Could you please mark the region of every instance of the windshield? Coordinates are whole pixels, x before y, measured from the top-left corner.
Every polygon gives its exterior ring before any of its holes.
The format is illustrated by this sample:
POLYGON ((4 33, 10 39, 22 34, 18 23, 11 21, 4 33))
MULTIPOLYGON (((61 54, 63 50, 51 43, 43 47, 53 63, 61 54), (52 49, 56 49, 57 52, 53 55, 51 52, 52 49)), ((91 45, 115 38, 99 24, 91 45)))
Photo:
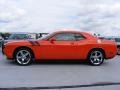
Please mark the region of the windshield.
POLYGON ((38 39, 42 40, 40 39, 45 39, 51 35, 52 34, 43 34, 41 38, 38 39))

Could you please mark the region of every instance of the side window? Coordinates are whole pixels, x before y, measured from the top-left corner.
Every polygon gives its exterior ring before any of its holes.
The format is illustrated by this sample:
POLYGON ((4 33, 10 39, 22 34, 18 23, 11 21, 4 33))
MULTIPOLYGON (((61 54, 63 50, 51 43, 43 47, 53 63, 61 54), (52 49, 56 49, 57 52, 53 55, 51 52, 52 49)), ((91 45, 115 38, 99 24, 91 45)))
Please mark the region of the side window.
POLYGON ((74 34, 72 33, 60 33, 56 35, 55 34, 54 38, 59 41, 74 41, 75 39, 74 34))
POLYGON ((82 40, 86 38, 80 34, 75 34, 75 39, 78 40, 82 40))

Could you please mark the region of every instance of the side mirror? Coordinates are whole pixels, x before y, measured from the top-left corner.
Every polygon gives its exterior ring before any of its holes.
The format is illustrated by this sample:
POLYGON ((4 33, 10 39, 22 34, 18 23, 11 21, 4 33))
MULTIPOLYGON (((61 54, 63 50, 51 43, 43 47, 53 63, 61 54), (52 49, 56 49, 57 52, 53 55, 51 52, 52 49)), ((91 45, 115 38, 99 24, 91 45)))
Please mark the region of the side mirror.
POLYGON ((50 41, 51 43, 55 43, 53 42, 57 40, 55 38, 51 38, 50 41))

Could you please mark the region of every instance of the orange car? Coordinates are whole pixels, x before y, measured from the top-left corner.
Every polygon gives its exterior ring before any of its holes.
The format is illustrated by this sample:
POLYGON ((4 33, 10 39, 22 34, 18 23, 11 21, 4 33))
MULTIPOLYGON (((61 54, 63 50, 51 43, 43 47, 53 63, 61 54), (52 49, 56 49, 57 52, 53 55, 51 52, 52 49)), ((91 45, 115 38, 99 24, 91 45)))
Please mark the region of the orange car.
POLYGON ((85 32, 71 31, 57 31, 59 32, 55 32, 41 39, 37 40, 26 40, 14 41, 6 43, 3 47, 3 51, 4 53, 7 57, 9 59, 15 60, 16 63, 20 65, 28 65, 32 63, 30 62, 41 60, 74 60, 80 60, 87 61, 92 65, 97 66, 102 64, 105 58, 106 59, 114 58, 117 53, 117 47, 115 43, 115 42, 107 40, 101 40, 94 36, 90 34, 85 32))

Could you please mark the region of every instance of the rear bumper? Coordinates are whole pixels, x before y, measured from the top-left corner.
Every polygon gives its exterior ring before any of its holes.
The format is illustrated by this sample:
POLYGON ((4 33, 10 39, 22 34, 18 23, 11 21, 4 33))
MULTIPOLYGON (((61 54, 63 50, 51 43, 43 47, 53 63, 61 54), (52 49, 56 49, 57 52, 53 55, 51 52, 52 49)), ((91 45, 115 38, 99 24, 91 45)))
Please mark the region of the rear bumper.
POLYGON ((106 50, 106 59, 110 59, 114 58, 117 54, 117 47, 115 45, 114 47, 110 47, 110 48, 106 50))
POLYGON ((120 45, 117 45, 117 55, 120 55, 120 45))

